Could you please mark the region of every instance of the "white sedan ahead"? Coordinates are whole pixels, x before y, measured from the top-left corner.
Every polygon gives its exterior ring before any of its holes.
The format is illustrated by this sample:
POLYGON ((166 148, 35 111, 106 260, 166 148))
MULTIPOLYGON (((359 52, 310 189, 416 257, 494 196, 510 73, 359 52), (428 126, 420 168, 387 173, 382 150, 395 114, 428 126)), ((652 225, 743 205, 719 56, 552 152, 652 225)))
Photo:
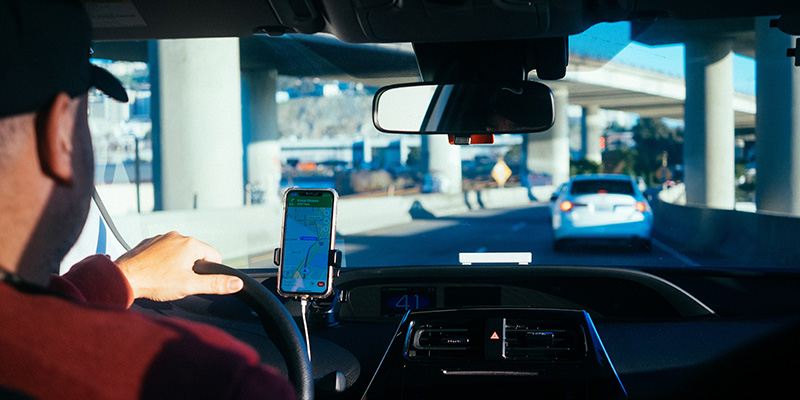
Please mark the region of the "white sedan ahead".
POLYGON ((650 250, 653 215, 650 205, 631 177, 626 175, 604 174, 580 175, 572 178, 564 189, 559 191, 558 196, 551 208, 552 212, 553 245, 555 250, 562 250, 567 240, 601 241, 606 240, 624 240, 646 251, 650 250))

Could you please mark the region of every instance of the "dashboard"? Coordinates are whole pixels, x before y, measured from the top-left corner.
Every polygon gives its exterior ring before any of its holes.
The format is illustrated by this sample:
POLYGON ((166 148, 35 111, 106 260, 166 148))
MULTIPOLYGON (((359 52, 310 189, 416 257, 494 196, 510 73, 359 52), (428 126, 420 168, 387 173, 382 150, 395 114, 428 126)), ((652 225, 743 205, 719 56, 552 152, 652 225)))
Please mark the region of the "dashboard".
POLYGON ((486 398, 491 396, 554 399, 597 398, 626 398, 624 389, 605 351, 589 315, 580 311, 480 307, 467 309, 416 310, 406 314, 367 390, 365 398, 398 399, 486 398))
MULTIPOLYGON (((728 389, 739 374, 749 374, 737 381, 746 384, 753 381, 752 375, 776 370, 763 362, 757 370, 736 367, 742 362, 730 360, 744 349, 763 349, 777 334, 800 324, 796 311, 800 304, 795 288, 800 284, 800 275, 740 274, 670 270, 660 274, 624 269, 575 267, 459 266, 433 267, 360 268, 341 271, 334 280, 337 295, 311 305, 309 321, 314 376, 319 377, 338 370, 346 376, 347 388, 343 394, 318 391, 317 398, 436 398, 480 393, 474 381, 490 395, 527 393, 535 387, 544 398, 613 398, 627 395, 632 398, 658 398, 685 397, 687 388, 713 381, 728 389), (539 346, 528 359, 487 347, 491 341, 539 346), (564 335, 584 346, 556 346, 564 335)), ((231 296, 193 296, 166 304, 138 300, 133 308, 145 313, 173 316, 214 325, 256 348, 263 360, 279 369, 284 369, 280 355, 249 308, 231 296)), ((273 292, 277 282, 276 270, 263 270, 250 273, 273 292)), ((299 303, 288 299, 283 303, 294 317, 300 317, 299 303)))
POLYGON ((484 268, 454 266, 450 267, 408 267, 391 271, 365 268, 356 270, 342 271, 336 280, 340 309, 338 313, 342 320, 372 320, 401 316, 410 310, 437 308, 455 308, 481 306, 504 307, 530 307, 588 311, 592 315, 605 318, 644 318, 707 317, 715 315, 713 310, 680 288, 654 275, 638 271, 601 268, 538 267, 526 268, 499 266, 484 268))

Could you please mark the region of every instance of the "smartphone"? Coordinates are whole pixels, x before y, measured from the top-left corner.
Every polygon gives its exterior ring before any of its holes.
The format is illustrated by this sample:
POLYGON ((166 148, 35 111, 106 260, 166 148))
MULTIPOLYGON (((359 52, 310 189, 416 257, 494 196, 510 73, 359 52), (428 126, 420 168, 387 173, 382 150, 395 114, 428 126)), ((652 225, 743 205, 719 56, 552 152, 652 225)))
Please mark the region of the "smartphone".
POLYGON ((288 188, 284 195, 284 210, 279 268, 278 293, 286 297, 306 296, 313 298, 327 297, 331 294, 333 270, 331 256, 335 241, 336 214, 338 195, 334 189, 312 189, 288 188))

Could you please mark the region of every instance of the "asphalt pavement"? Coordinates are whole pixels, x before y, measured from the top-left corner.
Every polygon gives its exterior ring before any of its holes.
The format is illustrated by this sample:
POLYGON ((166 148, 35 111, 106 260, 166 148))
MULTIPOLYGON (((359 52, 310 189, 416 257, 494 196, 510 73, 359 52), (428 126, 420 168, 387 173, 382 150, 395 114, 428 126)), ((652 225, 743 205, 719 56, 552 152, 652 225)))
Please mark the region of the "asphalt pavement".
POLYGON ((600 243, 592 245, 574 245, 564 251, 557 252, 553 250, 547 203, 535 203, 531 206, 484 210, 476 210, 452 216, 426 219, 418 219, 406 224, 340 237, 336 241, 344 244, 345 266, 349 268, 406 265, 459 265, 459 252, 531 252, 533 265, 619 266, 648 268, 673 267, 694 267, 701 265, 691 257, 684 255, 661 242, 655 237, 651 252, 643 252, 634 247, 615 243, 600 243))

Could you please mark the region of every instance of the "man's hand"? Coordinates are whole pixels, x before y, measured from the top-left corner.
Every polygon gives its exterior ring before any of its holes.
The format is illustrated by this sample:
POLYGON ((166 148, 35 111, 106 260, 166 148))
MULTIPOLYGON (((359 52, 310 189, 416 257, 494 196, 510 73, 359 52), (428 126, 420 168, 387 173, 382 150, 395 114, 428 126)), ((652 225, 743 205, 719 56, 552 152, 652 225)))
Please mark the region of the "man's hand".
POLYGON ((174 231, 166 234, 153 237, 145 240, 115 261, 130 283, 135 298, 144 298, 160 301, 176 300, 192 294, 228 294, 238 292, 243 286, 243 282, 238 278, 225 275, 198 275, 191 269, 197 260, 204 260, 217 263, 221 262, 221 256, 215 248, 195 238, 183 236, 174 231))

